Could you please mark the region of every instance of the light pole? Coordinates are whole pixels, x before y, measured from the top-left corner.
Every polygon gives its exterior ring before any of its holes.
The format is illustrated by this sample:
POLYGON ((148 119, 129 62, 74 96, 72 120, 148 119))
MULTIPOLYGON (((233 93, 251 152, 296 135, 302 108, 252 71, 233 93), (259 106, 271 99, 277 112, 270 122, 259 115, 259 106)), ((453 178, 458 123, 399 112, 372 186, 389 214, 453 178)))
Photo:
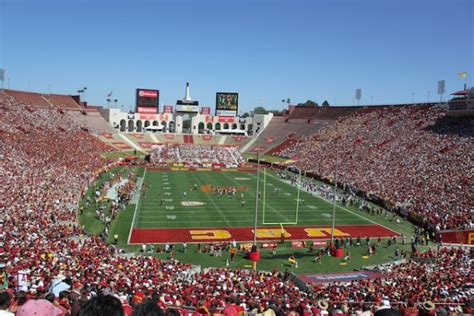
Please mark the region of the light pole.
POLYGON ((334 178, 334 194, 333 209, 331 233, 331 244, 333 244, 334 240, 335 220, 336 210, 336 206, 337 186, 337 177, 338 169, 339 151, 337 146, 336 149, 336 164, 334 178))
MULTIPOLYGON (((258 213, 259 193, 260 193, 259 188, 260 177, 259 173, 260 165, 260 148, 261 142, 260 135, 257 134, 257 141, 258 139, 257 148, 257 173, 256 182, 257 180, 256 187, 256 202, 254 218, 254 228, 253 245, 256 246, 257 238, 257 229, 258 213)), ((254 111, 254 126, 255 124, 255 109, 254 111)))

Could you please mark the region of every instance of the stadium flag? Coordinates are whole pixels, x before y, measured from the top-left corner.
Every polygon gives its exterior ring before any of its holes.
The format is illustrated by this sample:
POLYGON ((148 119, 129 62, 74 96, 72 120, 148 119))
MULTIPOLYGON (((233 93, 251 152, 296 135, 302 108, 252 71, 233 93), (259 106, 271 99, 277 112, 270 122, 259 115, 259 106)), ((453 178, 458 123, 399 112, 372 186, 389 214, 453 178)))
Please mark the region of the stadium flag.
POLYGON ((467 72, 461 72, 457 74, 459 75, 458 76, 462 78, 466 78, 468 74, 467 72))
POLYGON ((0 69, 0 81, 4 81, 5 79, 6 70, 4 69, 0 69))
POLYGON ((112 91, 111 91, 107 94, 107 98, 108 97, 112 96, 112 91))

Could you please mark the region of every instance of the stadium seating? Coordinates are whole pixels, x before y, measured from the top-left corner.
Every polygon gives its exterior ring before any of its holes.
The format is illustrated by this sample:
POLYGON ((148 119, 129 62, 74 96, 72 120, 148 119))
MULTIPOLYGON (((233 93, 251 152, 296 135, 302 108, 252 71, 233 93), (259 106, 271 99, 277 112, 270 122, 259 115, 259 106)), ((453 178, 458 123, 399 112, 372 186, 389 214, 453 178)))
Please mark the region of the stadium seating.
MULTIPOLYGON (((472 260, 467 250, 442 248, 438 251, 416 254, 421 260, 413 259, 375 268, 386 274, 386 278, 323 285, 314 283, 307 289, 299 289, 289 278, 289 274, 280 271, 254 272, 246 270, 210 268, 192 272, 192 266, 175 260, 165 261, 147 255, 119 254, 116 246, 106 244, 99 236, 86 236, 77 221, 76 206, 82 191, 97 175, 98 170, 112 166, 113 162, 101 158, 100 154, 109 151, 111 147, 83 130, 80 125, 64 113, 41 105, 35 97, 31 99, 38 107, 28 103, 30 95, 21 94, 17 99, 14 94, 0 92, 0 150, 2 179, 0 207, 0 259, 7 277, 0 285, 7 283, 8 290, 13 296, 12 308, 20 310, 27 298, 32 301, 43 296, 53 286, 60 284, 62 289, 71 289, 70 295, 60 294, 54 301, 63 314, 77 315, 79 306, 108 294, 117 296, 125 307, 151 299, 170 315, 183 314, 203 315, 216 314, 241 315, 245 313, 268 315, 328 315, 322 309, 328 300, 331 314, 362 314, 363 310, 373 311, 391 304, 410 311, 430 314, 422 302, 431 301, 450 313, 460 306, 467 313, 473 312, 468 303, 473 291, 472 260)), ((385 109, 346 118, 306 139, 297 149, 302 158, 299 166, 330 175, 333 168, 335 149, 340 148, 341 161, 348 161, 347 168, 341 164, 340 175, 345 181, 369 190, 381 190, 379 194, 401 200, 406 192, 411 193, 413 208, 432 220, 438 220, 435 214, 441 214, 440 224, 457 225, 456 215, 466 219, 467 199, 459 195, 467 191, 462 178, 467 164, 472 162, 472 139, 464 134, 463 129, 472 129, 472 122, 448 121, 446 125, 434 128, 433 123, 444 116, 443 110, 431 108, 415 108, 385 109), (386 176, 380 177, 378 163, 395 166, 385 168, 386 176), (404 191, 391 178, 400 178, 409 191, 404 191), (441 203, 441 198, 450 202, 449 207, 441 203), (319 157, 316 166, 310 157, 319 157), (421 203, 426 203, 426 208, 417 208, 421 203), (330 137, 333 143, 323 140, 330 137)))
POLYGON ((340 181, 360 190, 368 192, 403 208, 404 212, 412 212, 414 216, 421 218, 429 229, 465 228, 471 227, 473 223, 470 207, 473 196, 465 193, 474 185, 472 176, 463 172, 472 168, 473 160, 472 156, 473 148, 472 136, 474 128, 473 119, 447 118, 445 109, 429 106, 385 107, 339 119, 336 124, 327 126, 320 131, 302 138, 297 145, 281 151, 280 155, 300 158, 297 165, 304 170, 329 178, 333 178, 337 156, 340 160, 338 175, 340 181))
POLYGON ((276 117, 274 116, 268 125, 249 149, 250 152, 254 152, 258 150, 258 147, 264 153, 269 151, 283 142, 290 136, 299 137, 313 133, 332 121, 300 119, 290 119, 283 117, 276 117))
POLYGON ((97 109, 91 108, 93 109, 89 109, 82 111, 67 111, 67 114, 70 115, 73 120, 87 128, 89 132, 98 134, 103 133, 115 133, 115 131, 102 116, 97 109))

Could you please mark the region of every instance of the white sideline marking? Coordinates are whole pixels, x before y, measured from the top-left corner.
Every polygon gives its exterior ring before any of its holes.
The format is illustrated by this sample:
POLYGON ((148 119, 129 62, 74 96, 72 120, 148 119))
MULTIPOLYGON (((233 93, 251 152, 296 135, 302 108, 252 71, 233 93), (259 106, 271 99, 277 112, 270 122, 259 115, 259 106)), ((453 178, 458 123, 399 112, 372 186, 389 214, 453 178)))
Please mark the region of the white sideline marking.
POLYGON ((144 181, 146 177, 147 168, 145 166, 145 169, 143 177, 141 183, 136 183, 140 186, 137 187, 139 188, 137 193, 135 194, 138 194, 138 198, 134 212, 134 213, 131 225, 127 242, 127 244, 130 244, 131 235, 134 227, 134 225, 138 211, 138 207, 140 203, 141 187, 141 186, 144 181))

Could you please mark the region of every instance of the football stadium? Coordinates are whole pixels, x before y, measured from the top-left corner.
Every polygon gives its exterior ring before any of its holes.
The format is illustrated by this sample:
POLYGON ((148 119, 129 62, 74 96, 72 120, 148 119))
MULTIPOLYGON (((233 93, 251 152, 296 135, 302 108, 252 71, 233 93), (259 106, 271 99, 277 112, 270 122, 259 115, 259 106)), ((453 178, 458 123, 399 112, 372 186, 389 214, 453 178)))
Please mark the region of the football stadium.
POLYGON ((290 316, 349 315, 468 315, 474 313, 474 170, 473 3, 467 0, 359 2, 343 1, 230 1, 225 3, 177 1, 70 2, 5 0, 1 2, 0 63, 0 176, 0 315, 126 316, 144 315, 290 316), (313 18, 321 12, 320 25, 313 18))

